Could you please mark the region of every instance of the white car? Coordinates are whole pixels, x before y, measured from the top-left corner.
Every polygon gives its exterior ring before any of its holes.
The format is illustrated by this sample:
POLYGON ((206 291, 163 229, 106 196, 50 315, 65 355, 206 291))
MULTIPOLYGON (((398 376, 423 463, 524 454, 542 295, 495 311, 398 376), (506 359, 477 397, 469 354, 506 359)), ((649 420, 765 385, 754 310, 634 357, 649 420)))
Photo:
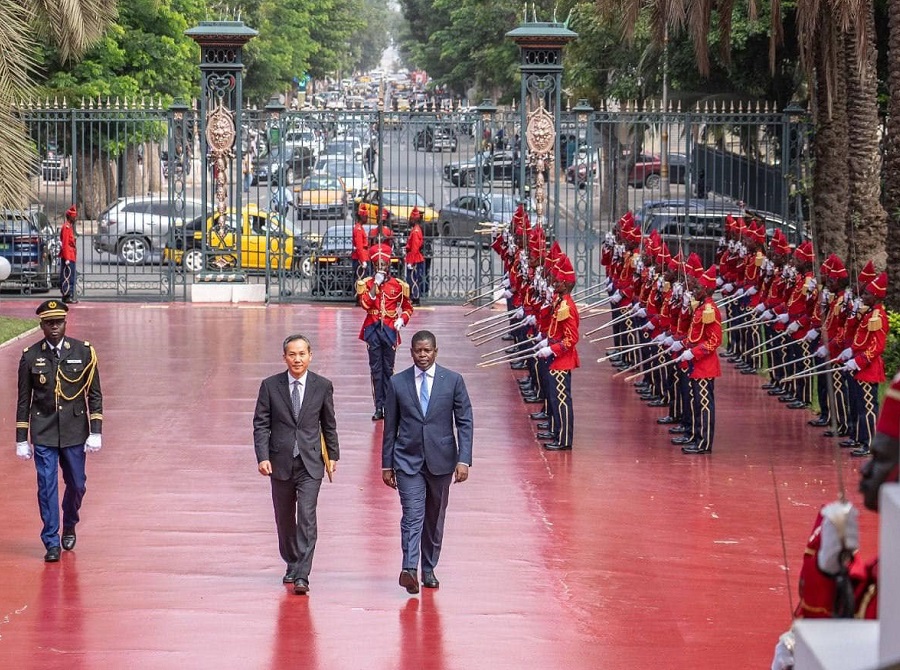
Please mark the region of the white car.
POLYGON ((317 164, 317 173, 340 177, 344 182, 350 202, 354 200, 368 190, 374 186, 375 179, 361 164, 344 160, 327 162, 317 164))

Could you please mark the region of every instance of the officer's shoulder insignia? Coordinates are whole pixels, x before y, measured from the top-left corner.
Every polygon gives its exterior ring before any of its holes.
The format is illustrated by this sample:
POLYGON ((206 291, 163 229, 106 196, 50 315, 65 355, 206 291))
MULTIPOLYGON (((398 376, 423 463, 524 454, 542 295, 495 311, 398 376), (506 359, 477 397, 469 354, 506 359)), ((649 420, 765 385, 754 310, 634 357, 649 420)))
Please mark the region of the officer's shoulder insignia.
POLYGON ((410 297, 411 293, 410 287, 408 283, 400 279, 396 279, 401 286, 402 292, 405 297, 410 297))
POLYGON ((882 326, 882 321, 881 317, 880 312, 876 311, 870 318, 867 325, 868 331, 873 332, 881 330, 882 326))
POLYGON ((356 291, 357 295, 361 295, 362 293, 366 292, 367 288, 367 282, 366 278, 363 278, 356 281, 356 291))
MULTIPOLYGON (((71 347, 70 343, 67 341, 65 341, 63 345, 64 348, 66 349, 70 349, 71 347)), ((85 344, 87 344, 86 342, 85 344)))
POLYGON ((84 343, 85 346, 90 347, 91 345, 89 341, 85 340, 84 343))
POLYGON ((756 267, 761 267, 764 261, 764 256, 761 251, 757 251, 757 253, 755 257, 755 263, 756 267))
POLYGON ((28 352, 30 347, 26 347, 23 349, 23 353, 24 353, 28 352))
POLYGON ((702 315, 702 324, 708 324, 712 323, 716 320, 715 311, 712 305, 706 305, 703 310, 702 315))
POLYGON ((562 321, 568 319, 570 316, 570 308, 568 302, 563 301, 559 305, 556 312, 556 321, 562 321))

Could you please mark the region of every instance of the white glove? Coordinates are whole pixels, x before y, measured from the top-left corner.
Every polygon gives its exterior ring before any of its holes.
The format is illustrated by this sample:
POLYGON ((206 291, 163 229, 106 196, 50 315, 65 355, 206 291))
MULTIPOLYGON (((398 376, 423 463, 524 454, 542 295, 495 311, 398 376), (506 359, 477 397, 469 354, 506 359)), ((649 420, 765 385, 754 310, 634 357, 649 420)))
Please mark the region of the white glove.
POLYGON ((379 271, 375 273, 374 278, 374 282, 376 285, 380 285, 386 280, 386 276, 385 273, 379 271))
POLYGON ((679 341, 674 341, 670 348, 670 352, 677 353, 684 349, 684 345, 679 341))
POLYGON ((843 370, 847 372, 858 372, 860 369, 859 365, 856 363, 855 359, 851 358, 846 363, 843 367, 843 370))
POLYGON ((665 341, 667 337, 665 334, 658 334, 653 340, 653 342, 659 345, 665 345, 665 341))
POLYGON ((99 451, 102 445, 102 438, 100 433, 90 433, 84 445, 84 449, 85 453, 93 453, 99 451))
POLYGON ((545 348, 549 346, 549 339, 545 337, 537 344, 537 349, 541 349, 545 348))
POLYGON ((510 290, 506 289, 508 290, 504 290, 503 295, 504 298, 508 299, 512 297, 514 295, 513 294, 510 290))
POLYGON ((717 277, 716 282, 716 286, 719 287, 723 287, 723 290, 728 291, 732 290, 730 289, 732 288, 724 288, 723 283, 724 285, 724 281, 721 277, 717 277))
POLYGON ((819 331, 815 329, 810 329, 804 337, 803 339, 808 342, 812 342, 819 337, 819 331))
POLYGON ((675 342, 674 338, 670 335, 669 336, 665 336, 662 342, 662 345, 666 347, 671 347, 674 343, 675 342))
POLYGON ((616 304, 622 300, 622 296, 620 291, 617 290, 610 298, 610 302, 614 304, 616 304))
POLYGON ((805 288, 808 293, 814 291, 817 285, 816 278, 811 277, 806 280, 805 288))
POLYGON ((647 331, 651 331, 655 329, 655 327, 652 322, 649 321, 642 326, 642 330, 647 331))
POLYGON ((524 320, 523 324, 528 325, 534 325, 536 322, 536 317, 533 315, 528 315, 524 320))
POLYGON ((759 314, 765 311, 766 311, 766 307, 764 303, 759 303, 754 309, 755 312, 759 314))
POLYGON ((729 293, 733 291, 734 289, 733 283, 729 282, 722 285, 722 288, 723 292, 729 293))
POLYGON ((394 326, 395 330, 399 332, 406 325, 403 320, 402 318, 397 318, 394 323, 394 326))
POLYGON ((745 293, 745 289, 741 288, 735 292, 735 296, 740 297, 744 295, 745 293))
POLYGON ((800 328, 800 324, 798 322, 794 321, 795 322, 792 322, 787 326, 786 331, 788 334, 792 334, 796 332, 800 328))
POLYGON ((794 657, 793 652, 795 641, 794 634, 791 630, 781 635, 775 648, 775 652, 771 666, 771 670, 793 670, 794 666, 794 657))
POLYGON ((694 356, 691 350, 687 350, 679 356, 677 360, 679 362, 684 362, 693 360, 694 356))
POLYGON ((853 352, 852 348, 848 347, 842 351, 839 357, 841 361, 846 361, 853 358, 853 352))
POLYGON ((510 288, 510 281, 508 277, 504 277, 502 284, 503 288, 507 289, 510 288))
POLYGON ((639 318, 644 318, 648 315, 646 311, 643 307, 639 307, 636 311, 633 312, 634 316, 638 317, 639 318))
POLYGON ((31 460, 33 453, 30 444, 28 441, 16 442, 16 454, 19 459, 24 460, 31 460))
POLYGON ((789 320, 789 315, 786 313, 782 313, 784 314, 779 314, 775 319, 777 323, 786 324, 789 320))
POLYGON ((518 307, 515 311, 513 315, 515 319, 520 320, 524 318, 525 317, 525 313, 523 308, 522 307, 518 307))
POLYGON ((767 309, 763 311, 763 312, 760 316, 761 320, 768 321, 775 317, 774 316, 773 312, 767 309))
POLYGON ((828 354, 828 349, 824 344, 815 351, 815 357, 824 359, 828 354))
POLYGON ((545 358, 549 357, 553 355, 553 350, 549 347, 543 347, 537 351, 537 356, 541 358, 545 358))
POLYGON ((754 286, 752 286, 746 289, 746 293, 748 296, 752 296, 756 294, 759 290, 754 286))
POLYGON ((834 575, 840 572, 840 555, 842 551, 855 552, 859 547, 858 511, 851 503, 837 501, 824 506, 821 511, 823 518, 821 529, 821 540, 817 560, 818 568, 829 575, 834 575))

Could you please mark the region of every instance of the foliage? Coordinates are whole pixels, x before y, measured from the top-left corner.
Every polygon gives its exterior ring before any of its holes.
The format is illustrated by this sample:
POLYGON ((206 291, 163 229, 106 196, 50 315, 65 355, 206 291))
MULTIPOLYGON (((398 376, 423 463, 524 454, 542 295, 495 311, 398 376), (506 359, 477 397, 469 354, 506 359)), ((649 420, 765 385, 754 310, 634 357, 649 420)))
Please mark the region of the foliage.
POLYGON ((5 316, 0 316, 0 344, 7 342, 37 327, 39 322, 35 318, 27 319, 5 316))
POLYGON ((889 379, 900 370, 900 312, 896 312, 888 311, 889 327, 889 332, 883 356, 886 373, 889 379))

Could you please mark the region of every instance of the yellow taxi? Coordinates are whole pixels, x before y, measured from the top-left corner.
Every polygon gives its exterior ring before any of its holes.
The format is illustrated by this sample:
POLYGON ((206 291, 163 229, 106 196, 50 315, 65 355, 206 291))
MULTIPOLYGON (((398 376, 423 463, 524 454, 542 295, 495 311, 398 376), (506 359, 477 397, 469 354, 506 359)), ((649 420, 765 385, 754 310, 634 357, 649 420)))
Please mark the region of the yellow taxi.
POLYGON ((179 266, 190 272, 199 272, 207 267, 236 268, 239 256, 241 269, 266 269, 267 263, 271 269, 283 268, 290 270, 294 262, 294 237, 291 231, 286 230, 278 215, 271 216, 253 203, 244 207, 240 223, 240 236, 237 235, 237 223, 234 209, 228 209, 223 223, 219 214, 206 218, 204 227, 207 238, 207 255, 203 254, 203 216, 174 229, 174 242, 168 242, 164 250, 164 259, 179 266), (240 249, 235 248, 239 238, 240 249))
MULTIPOLYGON (((433 235, 433 229, 437 228, 438 214, 431 204, 426 204, 425 199, 414 190, 383 190, 382 205, 390 216, 391 226, 401 232, 409 229, 409 215, 414 208, 418 208, 422 216, 421 225, 426 236, 433 235)), ((379 199, 381 192, 377 189, 371 189, 356 200, 354 211, 358 211, 360 203, 366 203, 368 207, 368 223, 375 224, 378 220, 378 212, 379 199)))
POLYGON ((348 212, 348 201, 347 188, 342 178, 338 176, 324 173, 316 173, 305 178, 298 187, 294 187, 295 197, 295 207, 298 219, 329 218, 345 218, 348 212))

